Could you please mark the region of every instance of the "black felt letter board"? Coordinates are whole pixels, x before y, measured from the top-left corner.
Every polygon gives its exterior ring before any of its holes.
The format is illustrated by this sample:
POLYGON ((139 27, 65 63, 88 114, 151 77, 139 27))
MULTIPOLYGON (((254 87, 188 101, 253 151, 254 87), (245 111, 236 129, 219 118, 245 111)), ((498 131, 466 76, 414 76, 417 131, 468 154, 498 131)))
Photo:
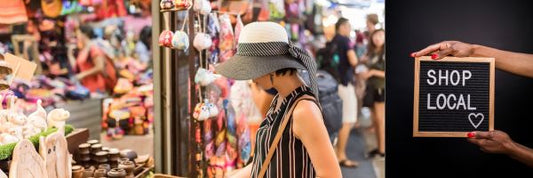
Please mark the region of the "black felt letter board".
POLYGON ((438 61, 429 59, 428 57, 416 58, 415 65, 415 93, 413 135, 416 137, 465 137, 468 132, 473 131, 486 131, 493 130, 493 112, 494 70, 494 60, 491 58, 460 58, 448 57, 438 61))

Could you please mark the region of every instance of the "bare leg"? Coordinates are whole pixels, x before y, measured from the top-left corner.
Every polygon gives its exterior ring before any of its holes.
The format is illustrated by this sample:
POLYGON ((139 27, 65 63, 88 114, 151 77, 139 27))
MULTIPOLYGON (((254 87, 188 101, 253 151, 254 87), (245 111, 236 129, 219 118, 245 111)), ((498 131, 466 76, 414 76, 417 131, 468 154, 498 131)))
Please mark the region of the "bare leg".
MULTIPOLYGON (((346 151, 347 142, 351 131, 354 126, 354 124, 352 123, 343 123, 343 125, 339 132, 338 137, 337 144, 335 148, 336 154, 339 161, 347 160, 346 151)), ((359 164, 357 162, 353 161, 348 161, 346 164, 349 166, 355 165, 359 164)))
POLYGON ((373 116, 376 131, 378 150, 381 153, 385 153, 385 115, 384 111, 385 107, 384 102, 375 102, 374 105, 373 112, 374 118, 373 116))

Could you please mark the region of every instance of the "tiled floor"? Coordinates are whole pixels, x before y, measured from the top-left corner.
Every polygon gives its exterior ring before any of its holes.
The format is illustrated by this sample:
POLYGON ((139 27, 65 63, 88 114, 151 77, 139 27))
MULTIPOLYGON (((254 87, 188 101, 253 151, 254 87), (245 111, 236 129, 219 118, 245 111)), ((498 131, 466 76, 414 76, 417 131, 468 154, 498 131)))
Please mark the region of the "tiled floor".
POLYGON ((365 158, 366 153, 370 150, 376 147, 375 134, 371 132, 368 129, 360 128, 352 130, 348 143, 347 149, 347 155, 349 159, 358 161, 360 163, 359 167, 355 168, 342 168, 343 177, 350 178, 384 178, 384 159, 369 159, 365 158))

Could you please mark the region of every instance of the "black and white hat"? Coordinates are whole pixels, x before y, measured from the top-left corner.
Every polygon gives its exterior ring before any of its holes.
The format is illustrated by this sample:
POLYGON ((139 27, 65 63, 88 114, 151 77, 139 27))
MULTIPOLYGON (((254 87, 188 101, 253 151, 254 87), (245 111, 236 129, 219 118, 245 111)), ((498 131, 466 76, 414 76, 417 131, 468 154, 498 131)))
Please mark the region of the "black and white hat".
POLYGON ((240 80, 245 80, 254 79, 275 71, 286 68, 304 69, 308 71, 311 87, 314 93, 317 97, 317 85, 315 77, 316 71, 316 62, 309 56, 307 52, 297 47, 290 42, 286 30, 280 25, 273 22, 254 22, 244 26, 239 37, 237 52, 232 58, 221 64, 216 67, 216 72, 229 78, 240 80))

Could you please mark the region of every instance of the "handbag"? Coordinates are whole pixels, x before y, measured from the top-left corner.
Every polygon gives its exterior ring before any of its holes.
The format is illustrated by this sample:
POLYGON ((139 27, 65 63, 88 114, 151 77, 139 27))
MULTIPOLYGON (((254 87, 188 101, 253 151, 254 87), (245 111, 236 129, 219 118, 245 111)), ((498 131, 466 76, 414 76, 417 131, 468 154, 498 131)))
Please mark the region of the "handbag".
POLYGON ((274 138, 274 139, 269 148, 268 154, 267 154, 266 158, 262 164, 261 169, 258 175, 259 178, 263 178, 269 165, 275 151, 275 149, 279 142, 288 122, 292 113, 299 101, 304 100, 309 100, 314 102, 320 107, 318 108, 322 107, 320 105, 315 98, 308 95, 304 95, 296 100, 294 103, 285 114, 282 122, 274 138))

